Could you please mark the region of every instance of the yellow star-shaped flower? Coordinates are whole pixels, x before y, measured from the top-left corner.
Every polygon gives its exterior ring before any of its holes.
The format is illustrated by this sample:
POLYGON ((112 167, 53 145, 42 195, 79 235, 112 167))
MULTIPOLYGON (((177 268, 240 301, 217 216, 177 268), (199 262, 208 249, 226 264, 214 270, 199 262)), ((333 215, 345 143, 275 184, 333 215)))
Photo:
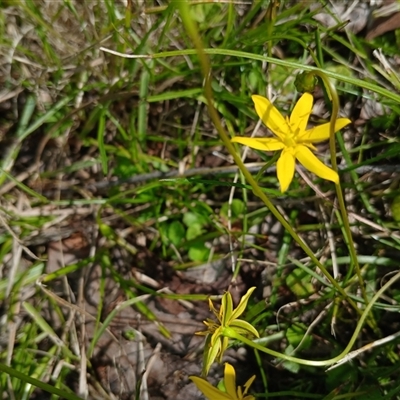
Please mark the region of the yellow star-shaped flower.
POLYGON ((240 386, 236 388, 236 375, 233 366, 228 363, 225 363, 224 376, 224 380, 225 392, 213 386, 208 382, 204 379, 194 376, 189 377, 196 385, 201 392, 210 400, 255 400, 255 397, 247 394, 249 388, 256 376, 252 376, 244 385, 244 391, 240 386))
MULTIPOLYGON (((313 102, 313 96, 309 93, 304 93, 296 104, 289 118, 284 118, 268 99, 262 96, 256 95, 252 96, 256 111, 260 118, 276 137, 270 138, 256 138, 234 137, 231 142, 236 142, 258 150, 269 151, 282 151, 277 163, 277 175, 282 193, 287 190, 293 178, 295 169, 295 161, 296 159, 307 169, 320 177, 331 181, 335 183, 339 182, 338 174, 333 170, 325 165, 313 154, 311 150, 317 151, 313 144, 329 139, 330 133, 330 123, 326 123, 307 130, 308 120, 312 110, 313 102)), ((335 123, 335 133, 352 122, 346 118, 338 118, 335 123)))

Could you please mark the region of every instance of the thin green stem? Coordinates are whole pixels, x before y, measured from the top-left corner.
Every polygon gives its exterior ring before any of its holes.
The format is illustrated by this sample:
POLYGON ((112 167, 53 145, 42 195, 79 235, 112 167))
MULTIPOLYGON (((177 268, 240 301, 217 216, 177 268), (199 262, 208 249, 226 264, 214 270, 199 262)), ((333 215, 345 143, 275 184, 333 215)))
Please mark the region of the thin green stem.
POLYGON ((234 328, 227 327, 223 329, 223 336, 242 342, 252 348, 268 354, 274 357, 299 364, 318 367, 329 366, 343 360, 350 351, 356 341, 366 319, 374 304, 385 291, 400 278, 400 272, 397 272, 390 280, 377 291, 363 312, 359 320, 352 336, 345 349, 337 356, 327 360, 321 360, 317 361, 313 360, 307 360, 287 355, 262 346, 239 334, 238 334, 234 328))
MULTIPOLYGON (((347 243, 352 262, 352 266, 355 268, 361 289, 362 296, 366 304, 368 303, 368 298, 366 292, 363 278, 361 273, 361 269, 359 264, 351 231, 346 208, 340 182, 335 184, 336 192, 339 204, 339 208, 342 216, 343 226, 346 233, 347 243)), ((332 83, 324 73, 320 71, 315 71, 315 74, 319 76, 323 81, 326 88, 331 97, 332 105, 332 110, 330 122, 330 151, 332 168, 338 173, 338 167, 336 157, 335 125, 339 112, 339 100, 335 86, 332 83)))

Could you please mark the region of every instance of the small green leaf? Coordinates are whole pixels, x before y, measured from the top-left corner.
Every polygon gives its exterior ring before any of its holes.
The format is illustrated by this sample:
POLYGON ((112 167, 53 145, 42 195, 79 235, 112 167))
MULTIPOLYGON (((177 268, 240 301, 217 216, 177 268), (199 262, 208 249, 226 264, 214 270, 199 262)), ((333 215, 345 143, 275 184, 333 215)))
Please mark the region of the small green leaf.
POLYGON ((202 23, 205 21, 205 10, 203 5, 201 4, 197 4, 199 5, 195 5, 190 8, 190 14, 193 20, 201 24, 202 23))
MULTIPOLYGON (((231 215, 233 219, 236 219, 243 215, 243 214, 245 210, 245 205, 243 201, 239 199, 233 199, 232 203, 231 204, 231 215)), ((220 213, 226 218, 228 218, 229 203, 227 202, 222 205, 220 213)))
POLYGON ((114 174, 120 178, 127 178, 131 177, 137 173, 137 169, 136 165, 133 164, 132 160, 126 157, 122 156, 117 156, 116 159, 116 165, 114 169, 114 174))
POLYGON ((193 223, 195 224, 190 225, 187 230, 186 233, 186 238, 188 241, 193 239, 199 236, 204 233, 204 230, 200 224, 196 223, 193 223))
POLYGON ((131 341, 135 340, 136 336, 136 334, 135 330, 131 329, 130 329, 123 332, 123 337, 127 340, 131 341))
POLYGON ((255 69, 251 69, 248 75, 248 79, 249 85, 251 89, 251 92, 256 92, 258 87, 258 83, 262 80, 262 77, 258 70, 255 69))
POLYGON ((183 216, 183 222, 187 227, 191 227, 192 225, 197 224, 201 226, 203 226, 207 224, 207 220, 206 217, 201 214, 196 213, 192 212, 186 212, 183 216))
POLYGON ((287 329, 286 333, 286 337, 288 341, 291 345, 295 347, 297 346, 302 342, 301 348, 303 349, 311 347, 310 346, 312 341, 312 337, 308 335, 305 339, 304 336, 307 330, 306 324, 299 323, 297 324, 292 325, 287 329))
POLYGON ((207 261, 208 257, 209 257, 210 251, 203 243, 196 243, 191 246, 188 253, 189 258, 193 261, 207 261))
POLYGON ((306 92, 313 93, 316 85, 317 85, 317 78, 313 71, 309 72, 302 72, 298 74, 297 75, 294 84, 298 92, 306 92))
POLYGON ((185 236, 185 229, 183 225, 180 221, 174 220, 168 227, 167 236, 173 245, 178 246, 181 242, 182 240, 185 236))
POLYGON ((105 224, 101 223, 100 222, 99 227, 100 231, 103 236, 109 239, 112 239, 114 236, 114 232, 112 228, 105 224))
MULTIPOLYGON (((298 373, 300 369, 300 365, 297 363, 296 363, 289 361, 283 361, 282 364, 285 369, 293 373, 298 373)), ((290 355, 292 355, 294 350, 294 346, 290 345, 286 348, 285 353, 285 354, 290 355)))

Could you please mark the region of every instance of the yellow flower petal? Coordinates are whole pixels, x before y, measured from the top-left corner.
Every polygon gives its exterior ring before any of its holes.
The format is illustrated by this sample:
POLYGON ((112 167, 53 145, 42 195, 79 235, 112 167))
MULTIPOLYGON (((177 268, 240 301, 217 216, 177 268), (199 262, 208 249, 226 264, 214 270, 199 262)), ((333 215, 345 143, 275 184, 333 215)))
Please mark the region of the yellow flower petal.
POLYGON ((214 343, 213 340, 213 336, 208 336, 206 340, 204 353, 203 356, 203 363, 202 374, 203 376, 207 376, 210 368, 219 354, 220 354, 221 346, 221 341, 219 337, 214 337, 214 343))
POLYGON ((307 126, 308 120, 312 110, 313 102, 313 96, 309 93, 304 93, 298 101, 295 106, 290 116, 290 126, 293 133, 298 134, 304 132, 307 126))
POLYGON ((237 307, 233 311, 229 322, 231 322, 239 317, 245 310, 247 306, 247 303, 251 295, 256 288, 257 287, 251 287, 241 299, 237 307))
POLYGON ((253 138, 239 137, 235 137, 230 141, 242 144, 254 149, 265 151, 275 151, 280 150, 284 148, 284 144, 280 139, 272 138, 253 138))
POLYGON ((335 183, 339 183, 339 177, 337 173, 332 169, 328 167, 319 160, 310 150, 310 149, 302 145, 296 146, 296 151, 295 156, 298 161, 307 169, 312 172, 316 175, 324 179, 329 180, 335 183))
POLYGON ((207 299, 209 300, 209 307, 210 311, 212 311, 214 315, 218 318, 219 317, 219 313, 218 312, 214 306, 212 301, 211 299, 207 299))
POLYGON ((278 180, 280 184, 281 192, 284 193, 288 188, 293 178, 295 169, 295 160, 293 148, 285 148, 282 152, 280 157, 277 162, 277 174, 278 180))
POLYGON ((211 347, 220 346, 220 341, 222 328, 219 324, 218 327, 211 336, 211 340, 210 345, 211 347))
POLYGON ((250 334, 256 336, 254 337, 259 337, 259 334, 257 330, 248 322, 243 320, 238 319, 234 319, 229 325, 230 327, 235 328, 236 332, 242 335, 246 335, 250 334))
MULTIPOLYGON (((297 137, 299 142, 308 142, 317 143, 329 139, 330 135, 330 123, 327 123, 320 125, 313 128, 304 132, 301 136, 297 137)), ((339 131, 344 127, 351 123, 351 120, 344 118, 340 118, 336 120, 335 127, 335 132, 339 131)))
POLYGON ((242 394, 247 394, 249 388, 255 379, 256 377, 256 375, 253 375, 252 377, 248 379, 249 380, 245 383, 244 387, 245 389, 244 388, 244 393, 242 394))
POLYGON ((230 400, 233 398, 232 397, 213 386, 208 382, 206 380, 196 376, 189 376, 189 380, 190 378, 195 384, 200 391, 210 400, 230 400))
POLYGON ((228 324, 232 314, 233 310, 233 302, 231 294, 227 291, 223 296, 222 298, 220 312, 220 321, 221 325, 225 326, 228 324))
POLYGON ((225 352, 228 347, 229 343, 229 338, 227 337, 221 337, 220 340, 221 344, 219 352, 217 357, 217 361, 220 363, 222 362, 222 359, 225 352))
POLYGON ((224 376, 224 383, 227 394, 229 395, 231 399, 238 400, 236 388, 236 375, 233 366, 228 363, 225 363, 224 376))
POLYGON ((251 395, 246 395, 249 388, 256 376, 253 376, 248 380, 244 386, 244 392, 241 387, 236 387, 236 374, 233 366, 228 363, 225 363, 224 374, 224 384, 225 392, 219 389, 214 387, 204 379, 199 377, 193 376, 189 376, 189 379, 191 379, 202 393, 210 400, 255 400, 255 397, 251 395))
POLYGON ((270 130, 283 141, 286 135, 290 132, 289 126, 286 120, 267 98, 257 95, 253 95, 252 99, 254 103, 256 111, 259 117, 270 130))

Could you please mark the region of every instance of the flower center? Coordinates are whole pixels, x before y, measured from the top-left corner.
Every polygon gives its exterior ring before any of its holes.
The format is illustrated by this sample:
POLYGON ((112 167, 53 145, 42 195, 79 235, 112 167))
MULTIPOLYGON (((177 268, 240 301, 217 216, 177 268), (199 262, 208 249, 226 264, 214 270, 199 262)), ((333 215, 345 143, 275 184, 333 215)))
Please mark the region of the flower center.
POLYGON ((296 137, 297 135, 295 131, 294 133, 291 129, 286 136, 285 135, 284 142, 285 146, 290 147, 296 147, 297 143, 296 137))
POLYGON ((289 131, 285 137, 284 142, 285 146, 290 147, 294 147, 298 144, 297 143, 296 137, 298 133, 298 129, 294 130, 296 131, 293 130, 288 117, 286 117, 287 122, 289 129, 289 131))
POLYGON ((296 147, 297 143, 295 139, 293 138, 295 137, 291 137, 289 136, 285 138, 284 143, 286 147, 296 147))

